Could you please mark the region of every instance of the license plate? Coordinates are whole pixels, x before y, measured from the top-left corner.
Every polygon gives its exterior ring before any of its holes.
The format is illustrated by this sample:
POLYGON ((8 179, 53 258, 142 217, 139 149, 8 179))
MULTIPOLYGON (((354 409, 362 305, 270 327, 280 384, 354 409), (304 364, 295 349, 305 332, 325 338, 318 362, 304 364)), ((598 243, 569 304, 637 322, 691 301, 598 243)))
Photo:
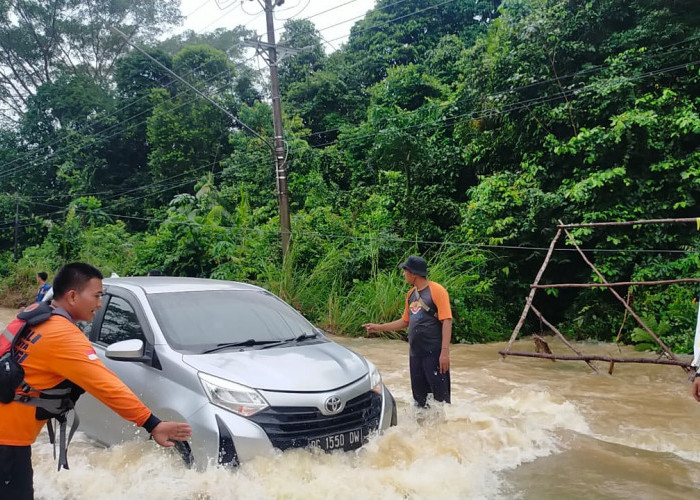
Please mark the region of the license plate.
POLYGON ((357 449, 363 444, 363 432, 361 428, 353 430, 329 435, 317 438, 309 439, 308 447, 313 448, 319 448, 325 451, 332 451, 340 449, 346 451, 357 449))

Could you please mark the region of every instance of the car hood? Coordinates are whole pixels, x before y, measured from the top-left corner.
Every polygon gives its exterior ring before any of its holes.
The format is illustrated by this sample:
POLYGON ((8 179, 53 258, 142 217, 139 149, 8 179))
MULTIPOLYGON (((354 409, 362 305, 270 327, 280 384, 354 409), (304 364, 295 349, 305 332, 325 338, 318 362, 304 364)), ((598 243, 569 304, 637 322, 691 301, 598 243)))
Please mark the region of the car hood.
POLYGON ((348 349, 332 342, 265 349, 236 350, 194 355, 183 355, 183 362, 200 371, 257 389, 272 391, 317 392, 329 391, 356 381, 368 373, 367 366, 362 358, 348 349))

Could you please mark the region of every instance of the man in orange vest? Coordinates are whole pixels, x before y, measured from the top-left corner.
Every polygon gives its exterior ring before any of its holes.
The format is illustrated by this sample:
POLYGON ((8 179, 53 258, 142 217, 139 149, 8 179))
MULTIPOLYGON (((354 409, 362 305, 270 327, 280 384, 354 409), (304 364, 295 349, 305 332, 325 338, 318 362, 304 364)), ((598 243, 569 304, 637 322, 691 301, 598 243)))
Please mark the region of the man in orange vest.
POLYGON ((24 385, 17 390, 21 397, 7 404, 0 404, 0 499, 24 500, 33 498, 33 471, 31 461, 31 446, 48 419, 57 414, 49 414, 37 403, 39 395, 67 389, 66 403, 70 408, 81 392, 87 391, 122 417, 146 429, 158 444, 165 447, 174 447, 173 440, 183 441, 191 436, 191 427, 185 423, 160 421, 117 376, 99 360, 90 342, 76 325, 75 321, 91 321, 101 305, 103 275, 95 267, 82 263, 72 263, 60 268, 53 281, 55 314, 45 321, 32 327, 23 342, 17 344, 16 356, 24 370, 24 385))

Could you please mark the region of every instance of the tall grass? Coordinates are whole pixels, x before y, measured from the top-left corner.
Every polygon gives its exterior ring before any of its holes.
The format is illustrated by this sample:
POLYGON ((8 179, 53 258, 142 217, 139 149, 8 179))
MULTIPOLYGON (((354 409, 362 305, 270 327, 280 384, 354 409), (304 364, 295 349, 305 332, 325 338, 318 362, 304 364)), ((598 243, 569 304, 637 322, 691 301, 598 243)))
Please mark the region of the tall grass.
MULTIPOLYGON (((396 270, 380 272, 368 281, 354 283, 348 291, 336 290, 329 296, 327 313, 322 324, 324 328, 339 334, 354 336, 364 335, 365 331, 360 326, 368 322, 381 323, 396 320, 401 316, 404 308, 404 299, 407 287, 402 276, 396 270)), ((382 332, 388 337, 396 338, 399 334, 390 332, 382 332)))
MULTIPOLYGON (((353 270, 347 268, 352 259, 347 249, 335 248, 327 253, 312 269, 306 269, 296 263, 296 255, 293 250, 282 269, 271 265, 264 274, 263 285, 286 300, 325 330, 341 335, 362 336, 365 332, 361 325, 368 322, 381 323, 392 321, 400 318, 405 307, 405 298, 410 286, 405 282, 402 271, 393 266, 387 269, 378 269, 379 254, 373 252, 367 265, 371 270, 370 277, 364 280, 352 279, 353 270)), ((510 326, 506 322, 502 305, 495 301, 492 291, 493 279, 482 275, 489 255, 461 247, 446 247, 435 253, 429 261, 429 279, 443 285, 450 294, 453 317, 453 339, 457 342, 479 342, 505 339, 510 326)), ((384 337, 397 338, 403 336, 397 332, 381 332, 384 337)), ((403 260, 396 258, 396 264, 403 260)))

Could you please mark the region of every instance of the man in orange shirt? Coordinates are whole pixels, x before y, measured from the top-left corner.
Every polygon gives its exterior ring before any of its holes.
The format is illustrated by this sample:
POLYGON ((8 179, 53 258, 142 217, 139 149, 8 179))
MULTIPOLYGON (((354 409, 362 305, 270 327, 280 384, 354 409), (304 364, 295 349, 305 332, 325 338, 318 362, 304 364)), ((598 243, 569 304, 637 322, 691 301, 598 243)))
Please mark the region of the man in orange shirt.
MULTIPOLYGON (((65 265, 56 275, 53 284, 55 313, 47 320, 33 327, 16 346, 16 358, 24 369, 26 386, 17 390, 20 395, 37 396, 41 393, 49 394, 53 391, 70 388, 68 398, 74 401, 84 389, 125 419, 145 428, 159 445, 166 447, 174 446, 173 440, 187 440, 191 434, 190 426, 185 423, 160 421, 97 357, 89 341, 73 322, 78 321, 91 321, 101 304, 103 274, 89 264, 73 263, 65 265)), ((31 446, 50 416, 43 408, 22 400, 16 400, 7 404, 0 404, 0 499, 20 500, 33 498, 33 472, 31 462, 31 446)))
POLYGON ((435 401, 450 403, 449 349, 452 331, 452 316, 448 292, 439 284, 427 279, 427 263, 422 257, 410 256, 398 267, 403 269, 405 281, 413 286, 406 296, 405 308, 401 319, 383 324, 368 323, 363 325, 367 332, 390 331, 408 328, 409 346, 410 344, 409 359, 412 393, 418 407, 426 407, 427 393, 432 393, 435 401))

